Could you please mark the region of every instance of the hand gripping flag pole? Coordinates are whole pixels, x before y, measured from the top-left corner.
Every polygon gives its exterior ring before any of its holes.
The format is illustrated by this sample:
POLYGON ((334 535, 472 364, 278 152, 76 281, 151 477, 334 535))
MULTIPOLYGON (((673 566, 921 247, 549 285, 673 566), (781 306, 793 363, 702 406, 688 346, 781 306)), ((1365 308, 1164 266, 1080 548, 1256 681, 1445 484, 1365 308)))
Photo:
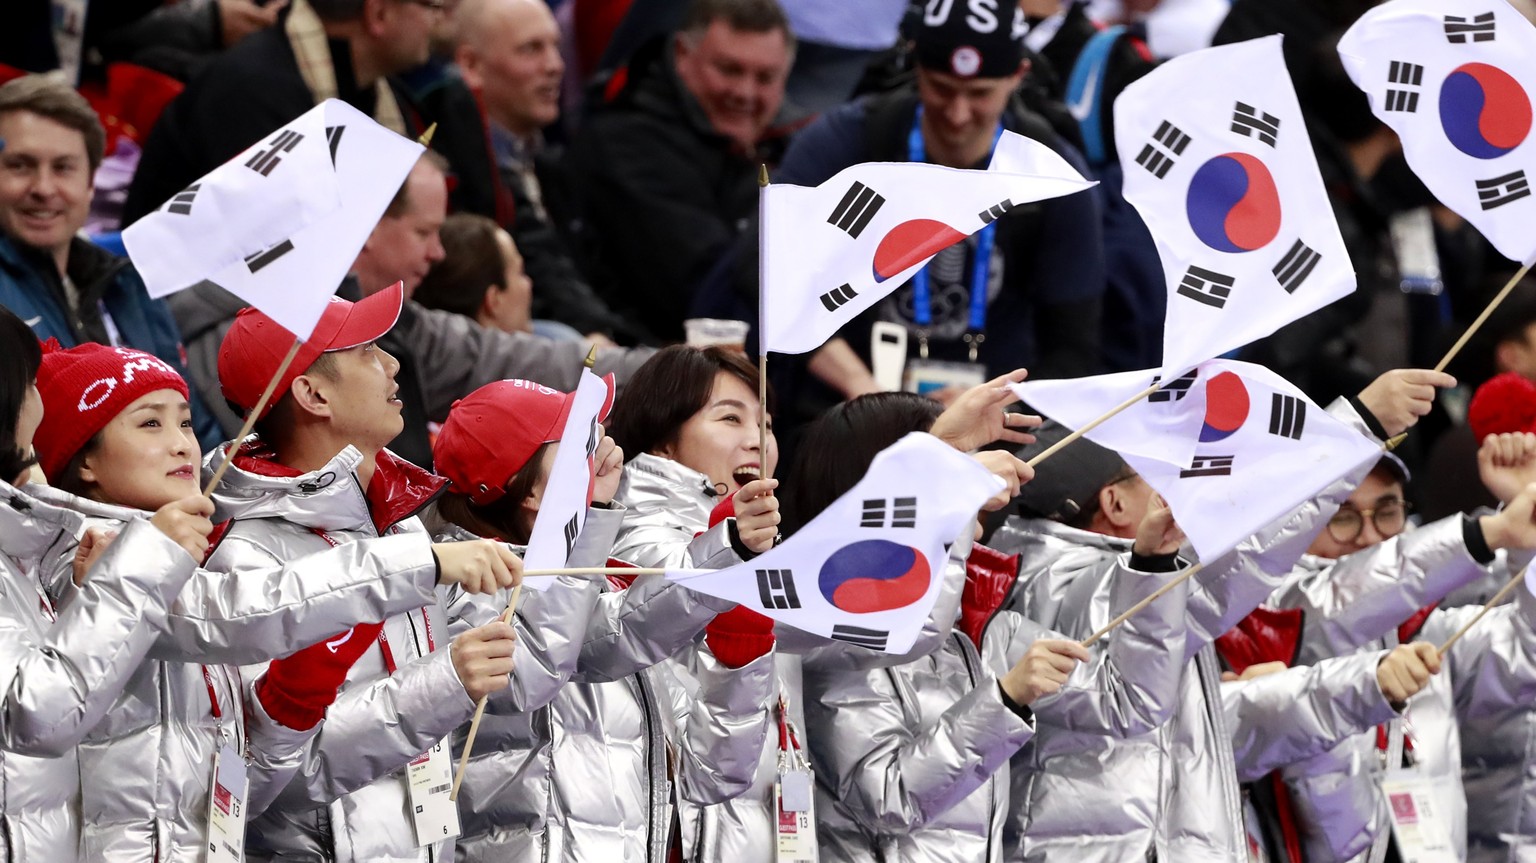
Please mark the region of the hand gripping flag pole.
MULTIPOLYGON (((489 695, 483 695, 477 703, 450 793, 450 800, 456 801, 479 728, 488 703, 489 695)), ((578 574, 604 576, 614 573, 637 574, 639 569, 576 568, 529 571, 522 572, 522 578, 547 575, 578 574)), ((514 588, 507 606, 500 617, 501 622, 511 624, 523 587, 521 580, 514 588)), ((585 369, 590 370, 594 368, 597 348, 593 345, 584 361, 585 369)), ((665 570, 650 570, 659 574, 665 570)))

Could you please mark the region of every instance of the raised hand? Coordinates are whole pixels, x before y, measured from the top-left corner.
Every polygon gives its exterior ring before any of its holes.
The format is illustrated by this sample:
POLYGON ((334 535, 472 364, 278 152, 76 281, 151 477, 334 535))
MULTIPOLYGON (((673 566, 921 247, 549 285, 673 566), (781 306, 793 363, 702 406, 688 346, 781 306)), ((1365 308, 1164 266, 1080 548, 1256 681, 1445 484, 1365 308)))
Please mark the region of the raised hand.
POLYGON ((1477 456, 1479 475, 1485 487, 1503 503, 1508 504, 1528 485, 1536 481, 1536 434, 1527 432, 1489 435, 1480 446, 1477 456))
POLYGON ((1383 694, 1391 705, 1400 710, 1410 698, 1425 687, 1432 676, 1441 671, 1441 661, 1434 645, 1422 642, 1415 642, 1410 644, 1400 645, 1387 654, 1377 666, 1377 680, 1383 694))
POLYGON ((97 527, 88 528, 81 538, 72 561, 73 581, 78 586, 83 585, 89 569, 101 556, 117 536, 117 532, 97 527))
POLYGON ((521 583, 523 566, 521 559, 504 544, 490 540, 476 540, 433 544, 432 549, 439 563, 439 584, 458 584, 468 593, 489 594, 521 583))
POLYGON ((1027 377, 1027 370, 1019 369, 965 391, 951 402, 930 428, 930 433, 963 452, 969 452, 996 441, 1023 444, 1033 443, 1035 437, 1027 432, 1042 424, 1038 416, 1006 412, 1006 407, 1019 399, 1006 384, 1021 382, 1027 377))
POLYGON ((1447 388, 1456 386, 1456 379, 1447 373, 1421 369, 1399 369, 1385 372, 1358 394, 1358 398, 1383 427, 1389 437, 1393 437, 1407 430, 1432 409, 1436 388, 1447 388))
POLYGON ((781 517, 779 510, 779 502, 773 492, 779 485, 778 479, 756 479, 741 488, 736 494, 733 501, 737 530, 742 543, 753 552, 762 553, 771 549, 778 534, 781 517))
POLYGON ((1077 663, 1088 661, 1090 657, 1089 651, 1074 640, 1038 639, 1030 646, 1024 655, 999 681, 1005 693, 1017 704, 1027 706, 1041 697, 1057 692, 1064 684, 1077 663))
POLYGON ((615 496, 621 480, 624 460, 624 453, 611 437, 605 435, 603 427, 599 424, 598 432, 601 437, 593 456, 594 474, 594 483, 592 495, 592 503, 606 505, 610 504, 615 496))
POLYGON ((991 450, 973 454, 972 458, 978 461, 992 473, 1005 481, 1007 487, 985 503, 982 509, 989 512, 995 512, 1005 508, 1018 493, 1023 485, 1033 479, 1035 474, 1034 468, 1010 453, 1002 450, 991 450))
POLYGON ((1176 553, 1185 540, 1185 535, 1178 525, 1171 510, 1161 495, 1154 493, 1149 500, 1146 512, 1138 528, 1132 551, 1140 555, 1149 557, 1176 553))
POLYGON ((211 499, 199 494, 189 496, 162 506, 150 519, 152 524, 189 554, 196 562, 201 563, 207 555, 209 544, 208 538, 214 529, 209 517, 215 512, 211 499))

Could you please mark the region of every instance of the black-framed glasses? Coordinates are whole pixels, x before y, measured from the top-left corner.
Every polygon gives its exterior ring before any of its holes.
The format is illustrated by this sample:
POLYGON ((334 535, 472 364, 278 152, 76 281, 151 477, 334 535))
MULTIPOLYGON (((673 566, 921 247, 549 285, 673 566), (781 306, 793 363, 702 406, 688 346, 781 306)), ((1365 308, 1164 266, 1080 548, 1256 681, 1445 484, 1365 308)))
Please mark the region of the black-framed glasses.
POLYGON ((1357 509, 1347 504, 1341 507, 1329 521, 1327 527, 1329 535, 1335 540, 1341 543, 1353 542, 1362 534, 1366 519, 1370 520, 1376 531, 1387 539, 1401 532, 1406 525, 1408 515, 1411 511, 1411 504, 1399 498, 1389 498, 1378 501, 1375 507, 1367 509, 1357 509))

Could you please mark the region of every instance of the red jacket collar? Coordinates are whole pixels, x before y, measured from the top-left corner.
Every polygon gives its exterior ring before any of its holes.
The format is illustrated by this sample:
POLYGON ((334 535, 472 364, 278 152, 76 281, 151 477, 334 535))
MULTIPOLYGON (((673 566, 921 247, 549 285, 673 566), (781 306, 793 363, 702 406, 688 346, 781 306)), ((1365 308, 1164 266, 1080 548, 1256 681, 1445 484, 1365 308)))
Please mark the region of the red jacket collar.
POLYGON ((957 626, 981 649, 983 635, 988 623, 1007 600, 1018 575, 1019 554, 1008 555, 977 543, 973 545, 966 562, 966 584, 962 596, 960 616, 957 626))
MULTIPOLYGON (((386 450, 381 450, 376 457, 374 474, 365 493, 370 515, 377 531, 381 535, 398 523, 414 515, 439 495, 447 484, 447 480, 400 458, 386 450)), ((276 461, 276 452, 257 438, 243 444, 234 457, 234 466, 254 474, 271 477, 298 477, 302 472, 276 461)))
POLYGON ((1304 617, 1302 609, 1271 609, 1262 607, 1254 610, 1233 629, 1216 639, 1217 651, 1232 671, 1240 675, 1251 665, 1279 661, 1289 667, 1296 661, 1304 617))

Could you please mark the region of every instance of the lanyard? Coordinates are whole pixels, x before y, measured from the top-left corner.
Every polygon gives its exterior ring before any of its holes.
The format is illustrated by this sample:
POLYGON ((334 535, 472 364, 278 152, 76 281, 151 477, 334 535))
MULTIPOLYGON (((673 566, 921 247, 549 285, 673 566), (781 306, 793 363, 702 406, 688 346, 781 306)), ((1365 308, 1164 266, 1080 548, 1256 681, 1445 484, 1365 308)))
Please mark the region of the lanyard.
MULTIPOLYGON (((996 221, 978 231, 970 282, 970 297, 966 341, 971 346, 971 360, 975 362, 977 349, 985 330, 988 294, 987 289, 988 277, 995 237, 996 221)), ((921 330, 919 337, 922 354, 927 357, 927 329, 932 326, 931 293, 927 264, 912 277, 914 322, 921 330)), ((921 130, 923 107, 919 103, 909 135, 909 161, 916 163, 926 162, 926 150, 921 130)), ((993 139, 993 152, 1004 129, 1000 120, 993 139)))
MULTIPOLYGON (((223 721, 223 712, 217 694, 212 675, 207 665, 200 665, 210 703, 211 715, 216 721, 222 735, 223 721)), ((235 694, 235 702, 243 714, 243 706, 240 702, 238 688, 235 694)), ((242 739, 241 752, 245 749, 242 739)), ((238 730, 237 737, 243 737, 238 730)))
MULTIPOLYGON (((397 671, 398 667, 384 630, 381 626, 378 636, 378 640, 387 672, 392 675, 397 671)), ((427 654, 435 652, 435 642, 431 623, 427 608, 422 608, 421 612, 427 644, 427 654)), ((339 543, 325 531, 319 528, 311 528, 312 532, 319 536, 334 548, 339 547, 339 543)), ((210 683, 210 693, 212 692, 210 683)))
POLYGON ((796 753, 802 749, 795 727, 788 721, 786 700, 781 693, 778 701, 777 710, 777 720, 779 740, 779 748, 781 752, 788 752, 792 748, 796 753))

